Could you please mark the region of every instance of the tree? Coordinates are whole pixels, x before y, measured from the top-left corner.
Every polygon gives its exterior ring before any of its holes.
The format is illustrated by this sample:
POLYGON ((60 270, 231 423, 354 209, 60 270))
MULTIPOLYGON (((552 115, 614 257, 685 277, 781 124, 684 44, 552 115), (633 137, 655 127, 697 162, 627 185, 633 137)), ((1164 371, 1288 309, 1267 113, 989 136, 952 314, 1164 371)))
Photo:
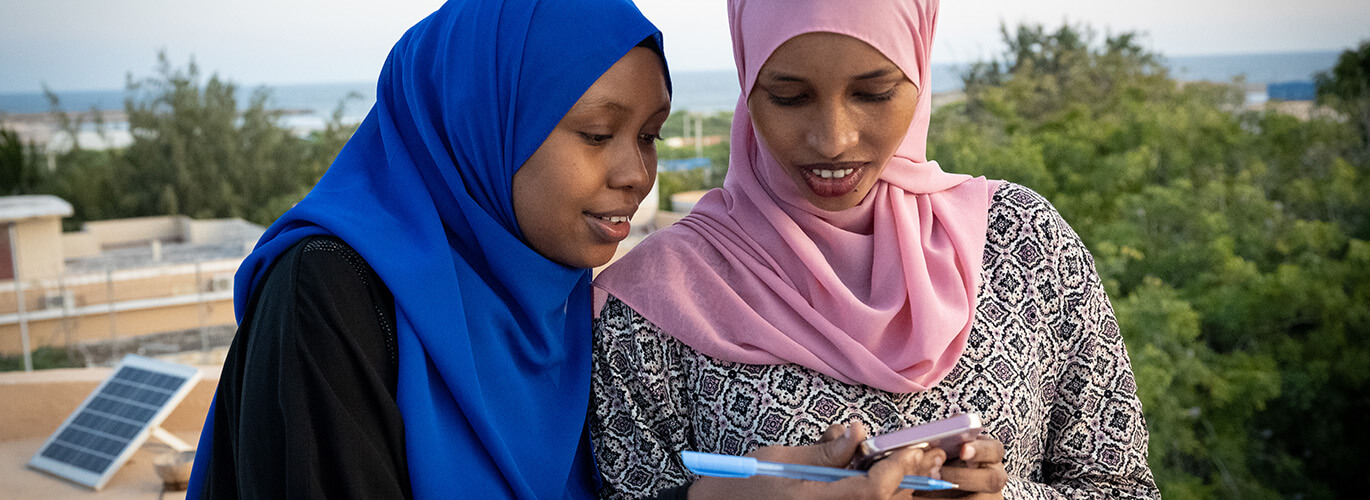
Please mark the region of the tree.
POLYGON ((1336 64, 1331 70, 1319 73, 1314 77, 1317 88, 1317 103, 1335 108, 1357 124, 1367 144, 1370 144, 1370 40, 1362 42, 1358 48, 1346 50, 1340 55, 1336 64))
MULTIPOLYGON (((1301 120, 1271 111, 1245 111, 1243 93, 1236 84, 1176 82, 1134 33, 1112 35, 1097 44, 1090 29, 1067 25, 1053 31, 1032 25, 1003 31, 1007 49, 1002 59, 976 64, 964 77, 966 100, 940 108, 933 118, 928 154, 949 170, 1006 179, 1031 187, 1050 198, 1090 248, 1117 312, 1133 363, 1151 434, 1151 465, 1165 494, 1188 498, 1258 498, 1292 494, 1314 499, 1350 495, 1360 487, 1359 451, 1370 445, 1368 434, 1354 431, 1370 423, 1370 284, 1370 205, 1360 193, 1370 192, 1370 156, 1359 125, 1325 117, 1301 120)), ((1350 70, 1335 70, 1338 82, 1364 78, 1350 70)), ((1358 92, 1336 94, 1343 104, 1358 92)))
MULTIPOLYGON (((200 218, 239 217, 264 225, 269 224, 301 199, 321 177, 358 125, 343 123, 341 101, 322 129, 302 138, 280 124, 280 113, 270 107, 271 92, 265 88, 254 90, 244 109, 239 107, 236 85, 215 75, 203 80, 193 60, 186 68, 174 68, 164 54, 159 54, 156 75, 140 79, 128 78, 125 106, 133 142, 125 149, 87 150, 76 140, 86 117, 63 112, 56 94, 48 93, 59 128, 72 139, 70 146, 48 150, 53 166, 33 191, 59 196, 73 204, 75 215, 63 223, 76 227, 85 220, 180 214, 200 218)), ((0 156, 18 158, 7 141, 0 144, 0 156)), ((103 133, 103 117, 96 111, 92 115, 96 133, 103 133)), ((8 171, 10 159, 0 159, 4 170, 8 171)), ((41 153, 31 153, 29 162, 41 153)))
POLYGON ((131 189, 121 189, 120 208, 132 214, 182 214, 197 218, 244 217, 259 223, 269 223, 275 214, 259 211, 281 196, 296 194, 301 185, 311 185, 318 178, 310 178, 304 167, 308 164, 305 143, 279 124, 280 113, 267 108, 271 92, 260 88, 253 93, 246 109, 238 111, 237 86, 214 75, 203 82, 193 60, 186 69, 173 68, 164 54, 159 54, 158 75, 138 81, 129 76, 125 106, 133 141, 123 156, 121 180, 131 189))
POLYGON ((42 171, 40 160, 42 154, 34 144, 22 141, 16 132, 8 129, 0 129, 0 193, 7 195, 28 194, 34 192, 40 182, 42 171))

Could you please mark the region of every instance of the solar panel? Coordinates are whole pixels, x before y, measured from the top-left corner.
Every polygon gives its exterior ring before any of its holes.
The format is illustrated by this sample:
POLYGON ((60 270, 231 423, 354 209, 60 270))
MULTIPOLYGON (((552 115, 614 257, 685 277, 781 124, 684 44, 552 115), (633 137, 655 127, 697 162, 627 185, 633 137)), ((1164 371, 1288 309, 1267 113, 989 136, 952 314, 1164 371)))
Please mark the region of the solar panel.
POLYGON ((198 381, 200 374, 197 368, 128 354, 116 368, 49 438, 29 462, 28 466, 100 490, 137 449, 151 436, 161 439, 176 448, 187 448, 185 444, 158 427, 198 381))

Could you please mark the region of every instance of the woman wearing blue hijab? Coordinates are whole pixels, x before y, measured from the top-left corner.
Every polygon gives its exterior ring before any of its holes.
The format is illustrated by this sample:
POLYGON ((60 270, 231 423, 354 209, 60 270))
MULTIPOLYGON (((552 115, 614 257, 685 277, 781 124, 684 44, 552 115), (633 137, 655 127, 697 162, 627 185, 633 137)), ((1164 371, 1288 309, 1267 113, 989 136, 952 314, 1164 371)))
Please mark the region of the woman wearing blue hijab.
POLYGON ((585 429, 590 383, 590 267, 606 263, 628 231, 628 218, 646 195, 656 174, 654 141, 669 111, 669 89, 658 31, 628 0, 452 0, 408 31, 394 47, 380 75, 375 106, 310 195, 271 226, 235 276, 235 307, 240 324, 197 453, 190 497, 568 498, 593 497, 597 482, 585 429))

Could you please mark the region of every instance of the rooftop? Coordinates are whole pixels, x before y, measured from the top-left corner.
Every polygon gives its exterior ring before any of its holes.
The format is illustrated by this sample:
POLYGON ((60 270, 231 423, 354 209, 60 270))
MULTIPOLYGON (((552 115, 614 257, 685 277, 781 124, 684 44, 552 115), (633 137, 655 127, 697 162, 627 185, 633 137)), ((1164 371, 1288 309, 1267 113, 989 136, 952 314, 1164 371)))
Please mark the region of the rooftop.
MULTIPOLYGON (((113 368, 83 368, 0 373, 0 436, 0 496, 10 500, 63 498, 101 500, 184 498, 184 492, 162 492, 162 483, 153 466, 155 459, 171 449, 154 440, 148 440, 119 470, 102 490, 97 491, 27 467, 28 462, 52 433, 111 372, 113 368)), ((221 366, 200 365, 202 379, 161 426, 192 446, 196 441, 221 371, 221 366)))
POLYGON ((182 216, 160 216, 87 222, 81 232, 63 234, 66 242, 64 265, 67 273, 79 274, 230 259, 240 259, 249 253, 264 231, 264 227, 239 219, 209 219, 197 220, 182 216), (77 248, 82 242, 86 248, 85 252, 77 248))
POLYGON ((106 250, 95 256, 70 258, 65 260, 65 266, 68 273, 77 274, 100 272, 111 270, 131 269, 170 264, 182 264, 227 259, 241 259, 247 254, 255 240, 246 240, 240 242, 205 244, 179 243, 162 244, 157 247, 151 246, 112 249, 106 250))
POLYGON ((50 195, 23 195, 0 197, 0 221, 15 221, 41 217, 64 217, 74 214, 72 205, 58 197, 50 195))

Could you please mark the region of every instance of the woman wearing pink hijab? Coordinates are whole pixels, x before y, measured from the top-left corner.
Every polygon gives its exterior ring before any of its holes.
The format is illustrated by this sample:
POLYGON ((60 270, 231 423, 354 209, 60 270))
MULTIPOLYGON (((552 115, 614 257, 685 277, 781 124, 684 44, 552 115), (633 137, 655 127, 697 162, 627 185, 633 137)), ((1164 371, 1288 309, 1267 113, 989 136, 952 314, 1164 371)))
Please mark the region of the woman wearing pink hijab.
POLYGON ((651 236, 597 279, 599 314, 595 326, 593 438, 606 496, 640 497, 678 492, 739 494, 752 485, 776 496, 831 493, 799 480, 695 478, 681 466, 679 451, 690 450, 839 466, 850 460, 860 439, 965 412, 977 413, 988 434, 963 446, 955 460, 942 464, 934 453, 907 458, 906 469, 939 476, 972 493, 995 497, 1159 497, 1146 460, 1147 434, 1126 351, 1091 257, 1079 239, 1046 200, 1024 186, 947 173, 925 156, 930 113, 930 57, 938 0, 729 0, 729 18, 742 93, 733 122, 730 167, 723 187, 706 195, 687 218, 651 236))

